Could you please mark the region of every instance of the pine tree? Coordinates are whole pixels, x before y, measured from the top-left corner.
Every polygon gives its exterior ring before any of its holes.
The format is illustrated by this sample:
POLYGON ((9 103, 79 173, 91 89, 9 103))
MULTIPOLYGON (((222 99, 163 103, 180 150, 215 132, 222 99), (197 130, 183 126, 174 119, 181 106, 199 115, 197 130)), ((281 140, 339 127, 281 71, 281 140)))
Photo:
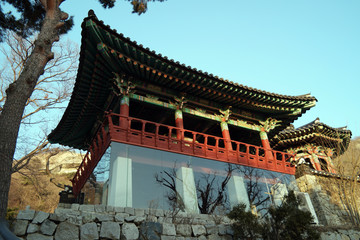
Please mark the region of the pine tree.
POLYGON ((312 227, 313 218, 310 212, 305 211, 298 209, 299 202, 293 191, 290 191, 280 206, 276 206, 272 205, 268 210, 267 215, 262 219, 245 210, 245 205, 240 205, 236 207, 228 214, 229 218, 236 220, 233 224, 234 236, 238 239, 259 239, 261 238, 265 240, 316 240, 320 238, 319 233, 312 227))

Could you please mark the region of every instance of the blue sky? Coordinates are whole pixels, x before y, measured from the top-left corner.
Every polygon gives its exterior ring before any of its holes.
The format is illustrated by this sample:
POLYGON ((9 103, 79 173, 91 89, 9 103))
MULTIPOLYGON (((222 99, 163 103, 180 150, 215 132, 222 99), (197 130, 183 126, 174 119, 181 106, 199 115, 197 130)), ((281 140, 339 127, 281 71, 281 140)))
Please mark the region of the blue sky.
POLYGON ((360 135, 360 1, 306 0, 299 1, 279 0, 229 0, 225 1, 183 0, 170 0, 160 3, 148 2, 148 12, 140 16, 131 13, 131 3, 117 0, 115 8, 104 10, 96 0, 67 0, 62 5, 62 9, 75 17, 75 28, 63 38, 69 38, 80 45, 80 26, 89 9, 94 9, 98 18, 126 36, 159 53, 182 63, 244 85, 276 93, 290 95, 299 95, 310 93, 318 99, 318 104, 294 123, 297 128, 319 117, 321 121, 333 127, 347 126, 353 133, 353 137, 360 135))

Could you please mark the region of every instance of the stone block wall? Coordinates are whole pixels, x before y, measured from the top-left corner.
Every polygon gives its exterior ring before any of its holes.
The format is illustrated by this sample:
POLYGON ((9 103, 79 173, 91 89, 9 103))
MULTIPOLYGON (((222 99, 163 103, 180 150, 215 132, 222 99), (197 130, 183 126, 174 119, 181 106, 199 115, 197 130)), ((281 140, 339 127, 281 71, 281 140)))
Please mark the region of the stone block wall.
POLYGON ((54 213, 47 213, 28 209, 20 211, 16 219, 12 225, 12 230, 20 239, 33 240, 71 240, 113 239, 136 240, 134 239, 153 240, 180 240, 203 239, 225 240, 232 239, 232 230, 230 220, 225 216, 218 216, 202 214, 189 214, 182 212, 178 212, 166 211, 158 209, 140 209, 116 207, 97 205, 60 204, 54 213))
MULTIPOLYGON (((28 209, 20 211, 16 219, 12 225, 12 230, 20 239, 27 240, 91 240, 95 239, 150 240, 193 240, 197 239, 204 240, 229 240, 234 239, 230 220, 226 216, 222 216, 199 214, 189 214, 182 212, 174 212, 155 209, 141 209, 114 207, 99 205, 60 204, 54 213, 47 213, 28 209)), ((321 240, 337 240, 341 239, 352 240, 356 240, 360 239, 360 231, 356 230, 341 230, 334 228, 330 230, 327 228, 317 227, 321 234, 321 240)))
POLYGON ((353 225, 345 205, 341 200, 341 194, 345 194, 337 188, 337 181, 341 181, 340 179, 323 176, 308 174, 302 176, 297 178, 296 181, 300 191, 303 192, 307 192, 309 195, 318 218, 321 225, 328 226, 336 226, 353 225))

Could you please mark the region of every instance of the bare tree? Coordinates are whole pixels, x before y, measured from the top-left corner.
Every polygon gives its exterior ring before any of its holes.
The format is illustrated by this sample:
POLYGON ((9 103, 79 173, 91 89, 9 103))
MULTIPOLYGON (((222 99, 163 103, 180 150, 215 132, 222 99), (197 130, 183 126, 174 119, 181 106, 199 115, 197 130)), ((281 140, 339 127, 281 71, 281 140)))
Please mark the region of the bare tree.
POLYGON ((336 159, 336 164, 337 172, 341 177, 337 179, 333 179, 334 184, 338 190, 337 195, 350 220, 354 226, 360 226, 360 138, 356 140, 354 140, 350 143, 349 147, 345 153, 336 159))
MULTIPOLYGON (((69 41, 64 44, 54 44, 54 50, 57 56, 47 64, 44 74, 40 77, 30 98, 27 100, 25 110, 22 119, 21 137, 18 141, 17 158, 13 162, 12 172, 18 171, 25 167, 35 155, 49 150, 50 146, 46 138, 47 133, 42 130, 46 127, 49 120, 43 116, 53 109, 65 108, 61 105, 69 99, 76 72, 76 64, 78 57, 77 45, 69 41), (37 137, 34 130, 37 128, 40 133, 37 137)), ((0 71, 0 114, 2 111, 2 107, 6 99, 6 95, 5 90, 17 80, 24 67, 34 47, 34 39, 27 39, 19 36, 9 30, 4 39, 5 45, 1 46, 0 51, 4 57, 3 67, 0 71)))
MULTIPOLYGON (((221 176, 215 171, 211 173, 206 173, 202 174, 200 178, 197 179, 196 184, 197 197, 198 201, 198 206, 201 213, 206 214, 213 214, 219 206, 224 206, 227 200, 226 189, 228 183, 232 175, 233 169, 232 165, 228 164, 225 170, 225 177, 221 176)), ((155 174, 155 178, 156 182, 162 185, 168 189, 166 196, 169 204, 174 210, 177 209, 184 210, 185 206, 182 199, 180 194, 176 191, 176 180, 180 180, 176 178, 176 166, 168 171, 164 171, 159 174, 155 174)))
POLYGON ((161 185, 167 188, 168 192, 167 190, 165 197, 167 198, 168 203, 172 210, 176 212, 178 210, 185 211, 185 205, 181 196, 176 189, 176 180, 180 180, 176 178, 176 166, 175 166, 169 171, 164 171, 159 174, 156 173, 154 177, 155 177, 155 181, 161 185))
POLYGON ((219 206, 224 207, 227 201, 226 187, 231 177, 234 170, 233 166, 230 163, 225 170, 226 174, 224 178, 220 177, 215 170, 213 173, 203 174, 201 178, 197 180, 196 187, 198 194, 198 205, 201 213, 206 214, 213 214, 219 206))
POLYGON ((237 166, 237 171, 239 171, 246 181, 246 190, 249 198, 250 206, 255 206, 257 211, 261 211, 265 209, 269 206, 265 206, 265 203, 271 200, 270 198, 270 194, 264 194, 270 190, 264 188, 264 186, 260 183, 263 181, 264 177, 262 172, 258 169, 249 167, 241 166, 237 166))

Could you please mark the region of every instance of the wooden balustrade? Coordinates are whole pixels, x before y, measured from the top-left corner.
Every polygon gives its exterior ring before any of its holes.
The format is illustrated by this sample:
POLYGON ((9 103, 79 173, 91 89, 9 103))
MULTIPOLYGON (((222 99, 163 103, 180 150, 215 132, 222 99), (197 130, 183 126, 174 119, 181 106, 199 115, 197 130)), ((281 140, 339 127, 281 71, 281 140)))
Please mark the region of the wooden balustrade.
POLYGON ((225 149, 225 139, 219 137, 162 124, 112 113, 107 116, 107 119, 99 129, 97 134, 94 138, 92 143, 72 181, 73 185, 73 191, 76 196, 79 193, 90 175, 105 152, 111 141, 156 149, 214 160, 257 168, 294 175, 295 173, 295 166, 291 165, 290 160, 294 156, 290 154, 278 151, 270 150, 273 158, 266 158, 270 155, 265 153, 265 149, 261 147, 235 141, 230 141, 231 147, 225 149), (176 136, 180 131, 181 140, 176 136))

